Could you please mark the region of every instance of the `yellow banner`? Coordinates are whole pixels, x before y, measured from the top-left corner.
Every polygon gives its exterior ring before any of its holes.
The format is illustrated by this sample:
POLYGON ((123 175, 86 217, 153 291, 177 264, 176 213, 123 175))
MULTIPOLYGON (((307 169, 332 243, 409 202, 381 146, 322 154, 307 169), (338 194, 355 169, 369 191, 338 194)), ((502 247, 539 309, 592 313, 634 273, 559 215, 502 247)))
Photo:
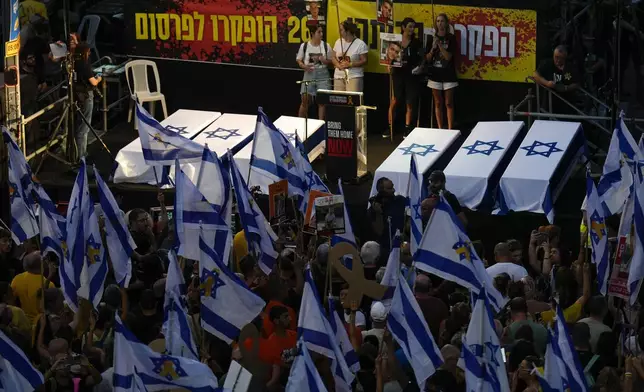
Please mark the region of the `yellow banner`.
MULTIPOLYGON (((460 78, 478 80, 517 82, 525 82, 525 78, 532 74, 536 66, 536 48, 537 18, 536 11, 440 5, 399 3, 394 1, 395 34, 400 32, 399 23, 406 17, 411 17, 417 22, 416 35, 426 42, 426 37, 433 35, 434 17, 444 12, 450 20, 450 29, 456 36, 458 47, 456 58, 456 68, 460 78)), ((337 12, 335 4, 339 3, 339 14, 340 20, 352 19, 361 31, 361 39, 366 42, 370 49, 366 71, 371 72, 386 73, 386 68, 379 64, 379 32, 387 32, 388 27, 377 23, 376 6, 375 2, 344 0, 335 2, 329 1, 327 34, 329 42, 332 46, 339 36, 337 12)))
POLYGON ((20 39, 19 36, 16 40, 5 42, 5 57, 9 57, 14 56, 18 54, 20 50, 20 39))

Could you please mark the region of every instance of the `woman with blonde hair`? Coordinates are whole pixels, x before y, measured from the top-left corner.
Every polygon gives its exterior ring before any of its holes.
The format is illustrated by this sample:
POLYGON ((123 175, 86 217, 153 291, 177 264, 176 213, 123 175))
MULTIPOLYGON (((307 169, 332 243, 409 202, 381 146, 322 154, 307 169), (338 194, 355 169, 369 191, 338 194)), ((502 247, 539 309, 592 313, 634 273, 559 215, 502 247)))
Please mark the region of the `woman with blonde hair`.
POLYGON ((446 15, 442 13, 437 16, 435 23, 435 32, 428 42, 429 49, 426 55, 426 60, 430 65, 430 71, 428 85, 432 90, 434 103, 434 107, 438 128, 444 128, 443 114, 443 107, 444 105, 447 113, 447 129, 453 129, 454 121, 454 88, 458 86, 455 63, 455 56, 457 52, 457 42, 455 36, 450 32, 449 25, 449 21, 446 15))

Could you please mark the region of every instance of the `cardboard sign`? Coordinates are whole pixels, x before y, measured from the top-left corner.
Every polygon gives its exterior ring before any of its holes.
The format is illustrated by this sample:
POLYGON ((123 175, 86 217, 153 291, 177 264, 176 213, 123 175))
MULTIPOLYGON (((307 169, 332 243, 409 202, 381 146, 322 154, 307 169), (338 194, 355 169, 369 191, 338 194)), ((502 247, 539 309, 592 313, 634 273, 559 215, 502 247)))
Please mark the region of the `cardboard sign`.
POLYGON ((315 205, 315 200, 320 197, 332 196, 331 194, 315 190, 311 190, 309 193, 309 197, 307 207, 305 214, 304 221, 305 227, 309 227, 316 228, 316 217, 314 205, 315 205))
POLYGON ((286 219, 286 208, 288 197, 288 180, 282 180, 280 181, 269 185, 269 219, 286 219))
POLYGON ((386 25, 393 26, 394 24, 394 7, 393 0, 376 0, 377 12, 377 19, 378 23, 381 23, 386 25))
POLYGON ((633 254, 628 254, 629 248, 630 248, 626 236, 619 236, 618 240, 615 258, 608 285, 607 294, 629 301, 629 293, 628 280, 630 259, 633 254))
POLYGON ((344 197, 341 195, 331 195, 333 196, 319 197, 315 199, 316 227, 317 234, 343 234, 345 231, 344 206, 344 197))
POLYGON ((307 22, 307 26, 315 25, 319 25, 324 26, 326 23, 324 12, 325 8, 321 0, 306 0, 307 22))

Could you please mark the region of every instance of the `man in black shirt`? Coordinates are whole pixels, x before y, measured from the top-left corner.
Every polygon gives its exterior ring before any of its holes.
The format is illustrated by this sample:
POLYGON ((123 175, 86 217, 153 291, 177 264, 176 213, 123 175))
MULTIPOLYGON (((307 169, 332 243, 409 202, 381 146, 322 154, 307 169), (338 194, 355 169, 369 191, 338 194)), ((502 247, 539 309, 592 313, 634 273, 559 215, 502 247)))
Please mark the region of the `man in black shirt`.
POLYGON ((393 182, 385 177, 381 177, 376 184, 376 188, 377 194, 369 199, 371 205, 368 211, 372 230, 374 234, 374 238, 380 245, 380 260, 387 260, 391 246, 391 241, 397 230, 403 232, 405 216, 405 209, 407 202, 406 198, 399 195, 395 195, 395 190, 393 182))
POLYGON ((458 200, 454 194, 450 192, 445 189, 446 178, 443 172, 439 170, 435 170, 430 174, 429 181, 429 189, 431 195, 438 196, 442 193, 443 196, 454 212, 457 217, 461 220, 463 227, 467 227, 468 222, 463 210, 462 209, 458 200))
MULTIPOLYGON (((568 52, 565 46, 561 45, 555 48, 553 58, 542 61, 538 68, 534 73, 533 77, 538 84, 555 90, 558 94, 569 102, 574 103, 575 97, 575 92, 580 86, 580 79, 575 67, 567 61, 568 52)), ((570 113, 572 108, 559 100, 559 99, 553 96, 553 112, 570 113)))
MULTIPOLYGON (((79 43, 74 49, 74 54, 75 58, 74 65, 74 69, 76 76, 74 87, 74 91, 83 116, 91 124, 92 119, 94 99, 93 88, 97 86, 102 80, 102 76, 97 76, 93 73, 89 59, 90 47, 84 43, 79 43)), ((80 116, 76 121, 76 133, 75 137, 78 150, 79 159, 87 155, 87 140, 90 129, 80 116)))

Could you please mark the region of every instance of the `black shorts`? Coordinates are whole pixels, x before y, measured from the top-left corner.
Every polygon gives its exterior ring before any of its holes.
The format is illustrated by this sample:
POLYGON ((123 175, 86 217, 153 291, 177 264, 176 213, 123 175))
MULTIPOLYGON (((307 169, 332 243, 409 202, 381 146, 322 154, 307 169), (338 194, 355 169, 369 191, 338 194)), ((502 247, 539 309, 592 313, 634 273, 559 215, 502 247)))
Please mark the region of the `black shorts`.
POLYGON ((404 102, 409 105, 417 104, 421 86, 423 80, 418 76, 407 73, 392 73, 393 81, 393 88, 394 96, 397 102, 404 102))

